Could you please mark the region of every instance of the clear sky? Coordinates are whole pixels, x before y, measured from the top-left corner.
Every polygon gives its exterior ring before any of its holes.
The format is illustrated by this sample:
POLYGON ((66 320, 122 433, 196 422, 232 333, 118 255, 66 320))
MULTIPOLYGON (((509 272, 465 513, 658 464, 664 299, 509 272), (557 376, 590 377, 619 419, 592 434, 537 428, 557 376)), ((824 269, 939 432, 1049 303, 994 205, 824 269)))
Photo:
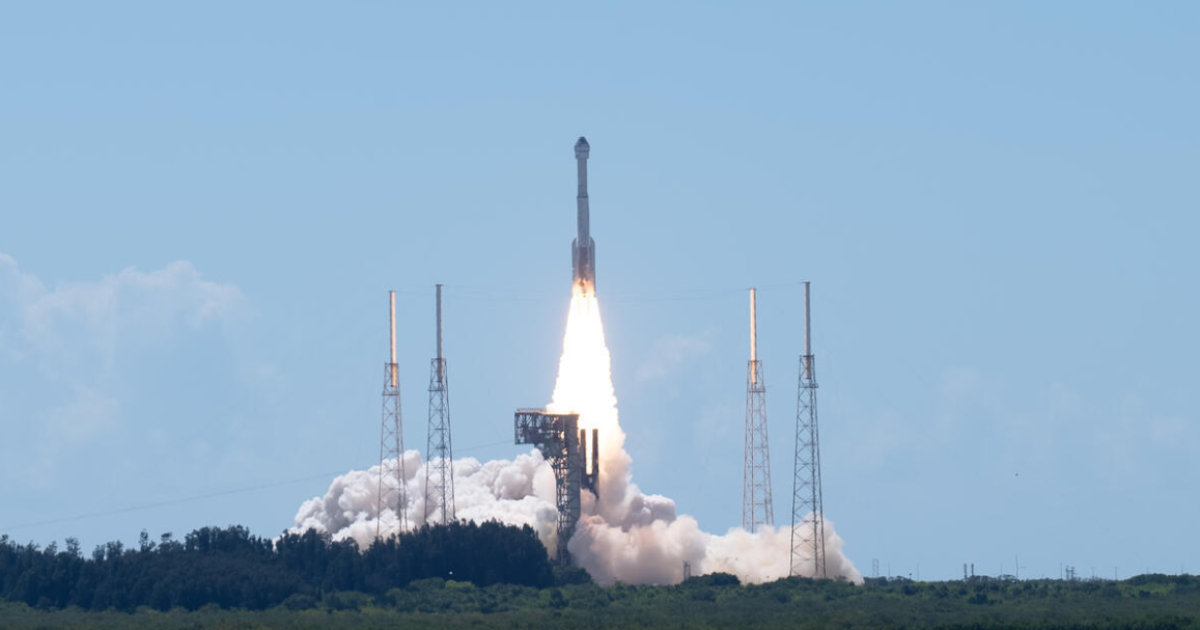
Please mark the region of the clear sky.
POLYGON ((549 401, 569 296, 576 137, 587 135, 598 285, 636 484, 669 497, 711 532, 740 524, 748 286, 758 286, 777 523, 789 518, 802 280, 812 280, 826 506, 859 570, 952 579, 967 561, 984 573, 1058 576, 1062 562, 1084 574, 1199 571, 1200 295, 1196 289, 1200 200, 1200 4, 1109 2, 544 3, 288 3, 0 3, 0 533, 45 544, 75 534, 85 545, 236 522, 273 536, 337 473, 377 463, 387 290, 397 289, 406 444, 424 449, 428 362, 433 352, 433 284, 443 282, 456 456, 512 457, 512 410, 549 401))

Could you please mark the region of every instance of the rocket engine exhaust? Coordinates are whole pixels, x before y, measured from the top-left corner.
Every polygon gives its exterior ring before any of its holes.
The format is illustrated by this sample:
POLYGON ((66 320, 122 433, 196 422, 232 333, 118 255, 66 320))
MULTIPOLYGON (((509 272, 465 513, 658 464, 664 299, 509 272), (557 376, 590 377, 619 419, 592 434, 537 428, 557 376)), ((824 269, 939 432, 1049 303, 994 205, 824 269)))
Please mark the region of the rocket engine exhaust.
POLYGON ((580 136, 574 148, 577 161, 577 180, 578 184, 577 205, 577 237, 573 240, 572 247, 573 284, 576 292, 583 295, 595 295, 595 244, 590 235, 589 199, 587 189, 587 162, 590 151, 590 146, 585 137, 580 136))

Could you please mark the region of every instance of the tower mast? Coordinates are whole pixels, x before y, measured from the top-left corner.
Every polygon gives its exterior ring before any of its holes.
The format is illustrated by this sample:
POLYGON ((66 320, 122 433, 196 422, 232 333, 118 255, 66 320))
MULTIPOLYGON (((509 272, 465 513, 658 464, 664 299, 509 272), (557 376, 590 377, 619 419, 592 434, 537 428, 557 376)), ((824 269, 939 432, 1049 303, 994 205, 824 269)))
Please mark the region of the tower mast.
POLYGON ((796 425, 795 455, 791 531, 791 554, 788 575, 807 575, 810 569, 814 578, 827 578, 824 532, 823 502, 819 442, 819 431, 817 407, 817 387, 814 357, 811 346, 810 283, 804 281, 805 342, 804 353, 801 357, 796 425))
POLYGON ((424 522, 429 523, 435 522, 448 523, 455 520, 455 510, 452 449, 448 388, 447 364, 443 352, 442 301, 442 284, 437 284, 436 289, 436 356, 431 362, 429 393, 428 433, 426 455, 425 505, 424 522))
POLYGON ((406 510, 407 506, 406 487, 406 477, 403 458, 404 450, 403 441, 400 388, 396 355, 395 308, 394 291, 389 291, 390 361, 385 363, 385 375, 382 396, 382 412, 380 450, 379 479, 376 510, 376 539, 382 535, 382 521, 385 510, 393 508, 398 524, 397 533, 407 530, 406 510))
POLYGON ((756 302, 756 289, 750 288, 750 359, 748 363, 748 370, 746 398, 742 525, 746 531, 754 532, 759 525, 773 525, 773 506, 771 488, 768 437, 762 363, 757 357, 756 302))

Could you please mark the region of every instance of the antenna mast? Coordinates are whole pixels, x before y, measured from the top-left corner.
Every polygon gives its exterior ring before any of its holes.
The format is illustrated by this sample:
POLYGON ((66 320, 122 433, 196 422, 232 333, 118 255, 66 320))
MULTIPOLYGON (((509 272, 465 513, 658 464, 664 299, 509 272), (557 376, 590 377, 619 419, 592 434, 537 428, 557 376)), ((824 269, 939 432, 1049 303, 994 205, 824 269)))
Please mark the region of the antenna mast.
POLYGON ((389 291, 390 361, 385 363, 385 375, 382 396, 382 414, 380 448, 379 481, 376 509, 376 539, 383 534, 382 523, 385 510, 392 509, 398 524, 397 534, 407 529, 407 517, 406 476, 403 458, 404 450, 403 441, 400 390, 396 357, 395 308, 394 291, 389 291))
POLYGON ((425 504, 424 523, 440 522, 444 524, 455 520, 452 447, 448 393, 448 378, 443 348, 442 301, 442 284, 437 284, 436 289, 436 357, 432 359, 429 392, 428 434, 426 456, 425 504))
POLYGON ((750 358, 748 365, 746 400, 745 438, 742 525, 746 531, 754 532, 759 525, 773 525, 773 506, 771 490, 768 437, 765 400, 765 388, 761 362, 757 356, 756 308, 756 289, 750 288, 750 358))
POLYGON ((794 475, 792 506, 791 553, 789 575, 807 575, 811 568, 813 578, 827 578, 824 532, 823 503, 819 443, 819 432, 817 408, 817 387, 814 358, 811 347, 810 282, 804 282, 805 351, 801 357, 796 425, 794 475))

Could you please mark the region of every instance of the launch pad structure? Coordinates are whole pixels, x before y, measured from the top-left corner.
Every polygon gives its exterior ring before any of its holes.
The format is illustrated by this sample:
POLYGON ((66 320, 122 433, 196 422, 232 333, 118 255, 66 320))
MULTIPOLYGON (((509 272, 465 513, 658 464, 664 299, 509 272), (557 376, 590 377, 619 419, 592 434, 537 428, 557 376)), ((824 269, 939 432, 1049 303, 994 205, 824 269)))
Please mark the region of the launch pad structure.
POLYGON ((394 507, 398 523, 398 534, 407 529, 406 512, 407 500, 405 491, 406 479, 403 457, 404 452, 399 375, 396 359, 395 308, 395 292, 389 290, 390 361, 385 364, 385 375, 382 396, 382 412, 380 450, 379 479, 376 508, 376 539, 381 536, 382 513, 389 507, 394 507))
POLYGON ((827 578, 823 510, 823 501, 817 405, 817 387, 814 357, 811 346, 810 283, 804 282, 805 346, 801 357, 796 424, 789 576, 800 575, 805 564, 811 566, 813 578, 827 578))
MULTIPOLYGON (((589 490, 599 498, 599 429, 592 429, 590 446, 587 431, 579 429, 580 413, 554 413, 541 409, 518 409, 514 416, 514 443, 533 445, 552 466, 556 490, 555 504, 558 512, 556 562, 564 567, 573 564, 567 547, 582 514, 582 490, 589 490)), ((814 578, 827 578, 815 368, 811 344, 809 283, 804 281, 805 347, 801 357, 795 443, 789 575, 803 575, 810 566, 814 578)), ((743 529, 752 533, 760 526, 774 524, 763 368, 757 354, 756 289, 750 288, 750 354, 747 369, 742 518, 743 529)), ((447 366, 443 351, 442 318, 442 284, 437 286, 437 353, 431 364, 423 521, 427 523, 455 521, 455 515, 447 366)), ((385 364, 381 429, 376 538, 380 537, 383 511, 394 507, 400 533, 407 529, 406 481, 399 381, 395 343, 395 292, 390 292, 390 361, 385 364)), ((577 167, 577 234, 572 243, 573 286, 588 295, 595 295, 595 241, 591 236, 587 173, 590 144, 581 136, 574 147, 577 167)), ((684 563, 685 577, 690 574, 690 564, 684 563)))
POLYGON ((429 396, 424 501, 424 523, 433 523, 440 517, 441 523, 447 524, 456 520, 453 472, 453 459, 448 386, 447 361, 443 353, 442 298, 442 284, 436 284, 436 356, 431 361, 430 383, 428 389, 429 396))
POLYGON ((597 493, 599 465, 598 429, 593 429, 591 443, 592 454, 590 470, 587 465, 587 431, 578 429, 579 414, 556 414, 537 409, 522 409, 515 412, 514 422, 515 444, 533 444, 550 463, 555 477, 556 495, 556 507, 558 511, 556 562, 562 566, 572 565, 567 545, 581 515, 581 493, 584 488, 597 493))
POLYGON ((762 363, 757 356, 756 307, 756 289, 750 288, 750 357, 748 364, 746 399, 742 525, 746 531, 754 533, 760 525, 773 526, 773 507, 765 397, 765 385, 763 380, 762 363))

